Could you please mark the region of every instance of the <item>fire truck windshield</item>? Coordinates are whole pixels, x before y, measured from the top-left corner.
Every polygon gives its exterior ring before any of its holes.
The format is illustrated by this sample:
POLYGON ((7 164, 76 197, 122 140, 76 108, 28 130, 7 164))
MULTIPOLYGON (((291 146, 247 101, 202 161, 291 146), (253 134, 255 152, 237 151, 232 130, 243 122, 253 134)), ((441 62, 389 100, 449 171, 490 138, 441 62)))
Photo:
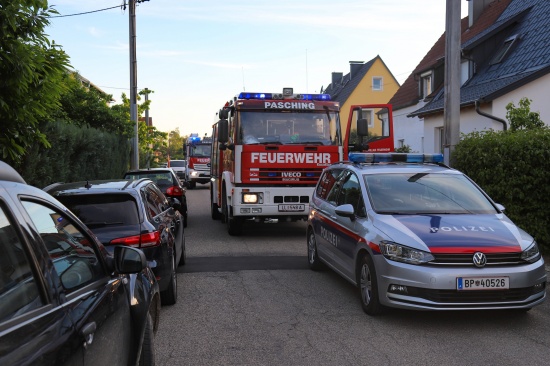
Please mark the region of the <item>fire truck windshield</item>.
POLYGON ((192 147, 190 150, 189 155, 195 157, 210 157, 211 153, 211 147, 210 143, 205 145, 201 144, 199 145, 192 145, 192 147))
POLYGON ((271 112, 248 111, 239 111, 239 119, 237 143, 246 144, 306 144, 329 145, 340 145, 340 124, 337 112, 311 111, 304 112, 298 111, 271 112))

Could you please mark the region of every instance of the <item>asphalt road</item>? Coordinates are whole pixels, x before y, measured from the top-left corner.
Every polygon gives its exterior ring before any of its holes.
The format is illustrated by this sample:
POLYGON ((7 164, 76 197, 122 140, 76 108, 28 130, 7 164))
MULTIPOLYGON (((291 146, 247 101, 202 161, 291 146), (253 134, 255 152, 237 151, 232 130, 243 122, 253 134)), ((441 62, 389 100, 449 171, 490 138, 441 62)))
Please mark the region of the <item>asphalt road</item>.
POLYGON ((178 269, 178 301, 176 305, 162 308, 160 324, 155 340, 157 365, 425 365, 548 365, 550 358, 550 300, 524 314, 505 311, 485 312, 418 312, 393 310, 380 317, 368 317, 361 309, 357 289, 331 271, 314 272, 307 269, 305 223, 259 224, 246 226, 243 237, 228 236, 223 223, 210 219, 208 186, 199 185, 193 190, 188 190, 189 224, 186 233, 188 263, 178 269))

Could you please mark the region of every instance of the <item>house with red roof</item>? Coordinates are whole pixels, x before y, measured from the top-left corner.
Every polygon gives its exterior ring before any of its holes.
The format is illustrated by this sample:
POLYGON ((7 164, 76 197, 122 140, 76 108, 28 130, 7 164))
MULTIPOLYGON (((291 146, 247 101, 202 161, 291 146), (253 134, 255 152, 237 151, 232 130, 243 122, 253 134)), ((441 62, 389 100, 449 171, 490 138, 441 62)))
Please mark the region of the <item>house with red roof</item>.
MULTIPOLYGON (((461 54, 460 133, 488 130, 503 130, 508 128, 506 117, 506 106, 510 103, 518 104, 519 100, 525 97, 532 100, 531 111, 539 112, 542 120, 550 125, 550 106, 548 94, 550 87, 550 0, 469 0, 469 16, 461 20, 461 54)), ((416 67, 390 101, 394 110, 395 147, 409 145, 412 151, 427 153, 442 152, 443 145, 444 99, 445 33, 443 34, 416 67)))

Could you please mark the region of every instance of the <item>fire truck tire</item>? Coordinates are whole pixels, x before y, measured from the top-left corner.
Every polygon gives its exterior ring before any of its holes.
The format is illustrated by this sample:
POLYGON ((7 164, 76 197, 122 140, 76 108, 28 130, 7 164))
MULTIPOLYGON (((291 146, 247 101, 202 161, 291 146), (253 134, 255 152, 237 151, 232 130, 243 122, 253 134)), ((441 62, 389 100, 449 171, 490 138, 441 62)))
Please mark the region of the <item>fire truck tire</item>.
POLYGON ((219 211, 219 209, 217 204, 212 202, 211 205, 211 216, 213 220, 217 220, 221 219, 221 215, 222 216, 219 211))
POLYGON ((224 189, 223 193, 222 204, 224 218, 224 222, 226 223, 229 235, 234 236, 238 236, 242 234, 242 228, 243 224, 242 219, 233 217, 230 213, 230 209, 227 203, 227 199, 226 194, 224 189))

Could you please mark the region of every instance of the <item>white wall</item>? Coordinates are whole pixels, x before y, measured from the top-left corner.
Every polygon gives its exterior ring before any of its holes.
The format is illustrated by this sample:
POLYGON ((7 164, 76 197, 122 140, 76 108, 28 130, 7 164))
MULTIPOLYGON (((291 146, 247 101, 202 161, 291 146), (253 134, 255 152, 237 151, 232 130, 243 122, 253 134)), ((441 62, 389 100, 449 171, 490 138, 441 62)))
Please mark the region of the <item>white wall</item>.
POLYGON ((424 120, 417 117, 410 118, 406 116, 420 108, 426 103, 422 102, 421 103, 405 108, 393 111, 394 130, 394 143, 396 148, 399 147, 398 141, 402 139, 404 140, 404 144, 410 146, 412 152, 423 153, 424 127, 424 120))

